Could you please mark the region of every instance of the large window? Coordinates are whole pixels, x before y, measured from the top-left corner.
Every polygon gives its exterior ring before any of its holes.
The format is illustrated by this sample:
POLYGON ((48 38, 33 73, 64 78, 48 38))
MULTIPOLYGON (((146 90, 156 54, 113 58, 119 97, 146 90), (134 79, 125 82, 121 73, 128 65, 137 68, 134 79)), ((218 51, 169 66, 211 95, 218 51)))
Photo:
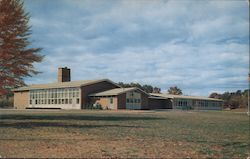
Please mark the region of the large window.
POLYGON ((141 109, 141 93, 136 91, 130 91, 132 92, 127 92, 126 95, 126 109, 141 109))
POLYGON ((77 100, 77 104, 81 103, 80 102, 79 100, 80 96, 80 89, 78 88, 59 88, 57 89, 49 89, 31 90, 30 93, 30 104, 34 103, 35 104, 41 104, 39 105, 48 104, 72 104, 72 101, 75 97, 77 100), (33 101, 35 102, 32 102, 33 101))

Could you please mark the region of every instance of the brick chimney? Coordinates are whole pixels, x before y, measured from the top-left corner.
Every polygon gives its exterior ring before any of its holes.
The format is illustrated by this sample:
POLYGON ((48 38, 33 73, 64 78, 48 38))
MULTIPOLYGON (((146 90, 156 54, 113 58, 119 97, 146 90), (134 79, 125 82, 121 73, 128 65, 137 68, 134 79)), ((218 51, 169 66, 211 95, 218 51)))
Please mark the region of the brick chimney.
POLYGON ((58 82, 70 82, 71 79, 70 74, 70 69, 66 67, 62 68, 58 68, 58 82))

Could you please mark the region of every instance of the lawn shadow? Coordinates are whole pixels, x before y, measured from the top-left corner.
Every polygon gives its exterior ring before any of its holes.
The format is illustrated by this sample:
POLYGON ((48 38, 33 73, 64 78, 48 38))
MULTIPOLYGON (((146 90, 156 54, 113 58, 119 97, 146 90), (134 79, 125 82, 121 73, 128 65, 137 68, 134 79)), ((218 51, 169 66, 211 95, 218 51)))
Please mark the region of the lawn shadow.
POLYGON ((130 125, 112 124, 97 124, 87 125, 75 124, 59 122, 26 122, 28 121, 22 122, 6 122, 2 121, 1 123, 0 121, 0 128, 9 128, 26 129, 30 129, 42 127, 47 127, 64 128, 72 128, 81 129, 100 128, 104 127, 106 128, 108 127, 113 128, 111 127, 118 128, 147 128, 144 126, 134 125, 130 125))
POLYGON ((1 114, 0 117, 0 121, 7 120, 47 120, 77 120, 96 121, 126 121, 145 120, 162 120, 166 118, 155 117, 141 116, 120 116, 116 115, 108 116, 87 115, 72 114, 66 115, 50 115, 44 114, 46 115, 40 114, 29 115, 23 114, 1 114))
POLYGON ((211 145, 209 144, 216 145, 220 145, 224 147, 236 147, 240 148, 240 147, 244 148, 245 147, 249 147, 250 145, 250 144, 246 143, 248 142, 240 141, 231 141, 215 140, 197 140, 193 139, 195 140, 187 140, 187 142, 191 142, 201 144, 211 145))
POLYGON ((109 122, 116 121, 135 121, 142 120, 140 121, 151 120, 160 120, 164 118, 153 117, 143 116, 122 116, 116 115, 108 116, 88 115, 74 114, 64 115, 66 114, 61 115, 55 114, 56 115, 50 114, 36 114, 32 115, 22 114, 3 114, 1 115, 0 116, 0 129, 1 127, 5 128, 8 127, 22 129, 29 129, 39 127, 51 127, 72 128, 77 128, 81 129, 88 128, 113 127, 128 128, 144 128, 141 126, 133 125, 111 124, 101 124, 99 125, 95 124, 91 125, 87 124, 85 125, 79 124, 69 123, 66 121, 72 121, 76 120, 81 121, 111 121, 109 122))

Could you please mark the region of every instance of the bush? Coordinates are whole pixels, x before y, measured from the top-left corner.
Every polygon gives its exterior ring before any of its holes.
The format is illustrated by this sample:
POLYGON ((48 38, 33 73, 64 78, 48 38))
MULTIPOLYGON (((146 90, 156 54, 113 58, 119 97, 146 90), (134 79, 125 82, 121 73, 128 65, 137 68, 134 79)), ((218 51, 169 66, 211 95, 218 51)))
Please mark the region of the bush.
POLYGON ((101 104, 97 103, 98 104, 88 104, 86 105, 86 109, 97 109, 102 110, 103 108, 101 104))
POLYGON ((98 103, 93 105, 93 109, 97 109, 102 110, 103 109, 101 104, 98 103))
POLYGON ((0 108, 13 107, 13 98, 8 98, 10 99, 0 99, 0 108))

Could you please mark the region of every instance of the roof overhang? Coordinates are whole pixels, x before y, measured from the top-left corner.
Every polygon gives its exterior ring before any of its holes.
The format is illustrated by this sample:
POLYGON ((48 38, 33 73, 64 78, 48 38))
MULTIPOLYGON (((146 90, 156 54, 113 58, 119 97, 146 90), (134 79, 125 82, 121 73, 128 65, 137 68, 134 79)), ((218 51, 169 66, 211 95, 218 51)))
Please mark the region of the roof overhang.
POLYGON ((130 87, 132 88, 123 88, 124 90, 119 91, 121 92, 113 92, 111 91, 116 89, 113 89, 101 92, 95 93, 88 95, 90 97, 98 97, 113 96, 117 96, 124 93, 137 90, 141 92, 142 93, 146 94, 148 97, 149 95, 148 93, 144 91, 139 88, 135 87, 130 87))
POLYGON ((160 99, 165 100, 170 98, 158 97, 154 96, 150 96, 147 98, 154 99, 160 99))
POLYGON ((12 89, 13 92, 25 91, 34 90, 43 89, 47 89, 64 88, 69 88, 82 87, 98 83, 102 82, 106 82, 105 81, 110 83, 114 85, 119 88, 121 88, 121 86, 112 81, 108 79, 102 79, 98 80, 95 80, 87 82, 84 82, 84 80, 81 84, 81 81, 77 81, 56 83, 43 84, 31 85, 18 88, 12 89))
POLYGON ((184 99, 197 100, 201 100, 214 101, 218 101, 222 102, 225 100, 219 99, 209 98, 205 97, 193 96, 177 95, 166 94, 154 93, 150 93, 151 96, 162 97, 168 99, 184 99))

